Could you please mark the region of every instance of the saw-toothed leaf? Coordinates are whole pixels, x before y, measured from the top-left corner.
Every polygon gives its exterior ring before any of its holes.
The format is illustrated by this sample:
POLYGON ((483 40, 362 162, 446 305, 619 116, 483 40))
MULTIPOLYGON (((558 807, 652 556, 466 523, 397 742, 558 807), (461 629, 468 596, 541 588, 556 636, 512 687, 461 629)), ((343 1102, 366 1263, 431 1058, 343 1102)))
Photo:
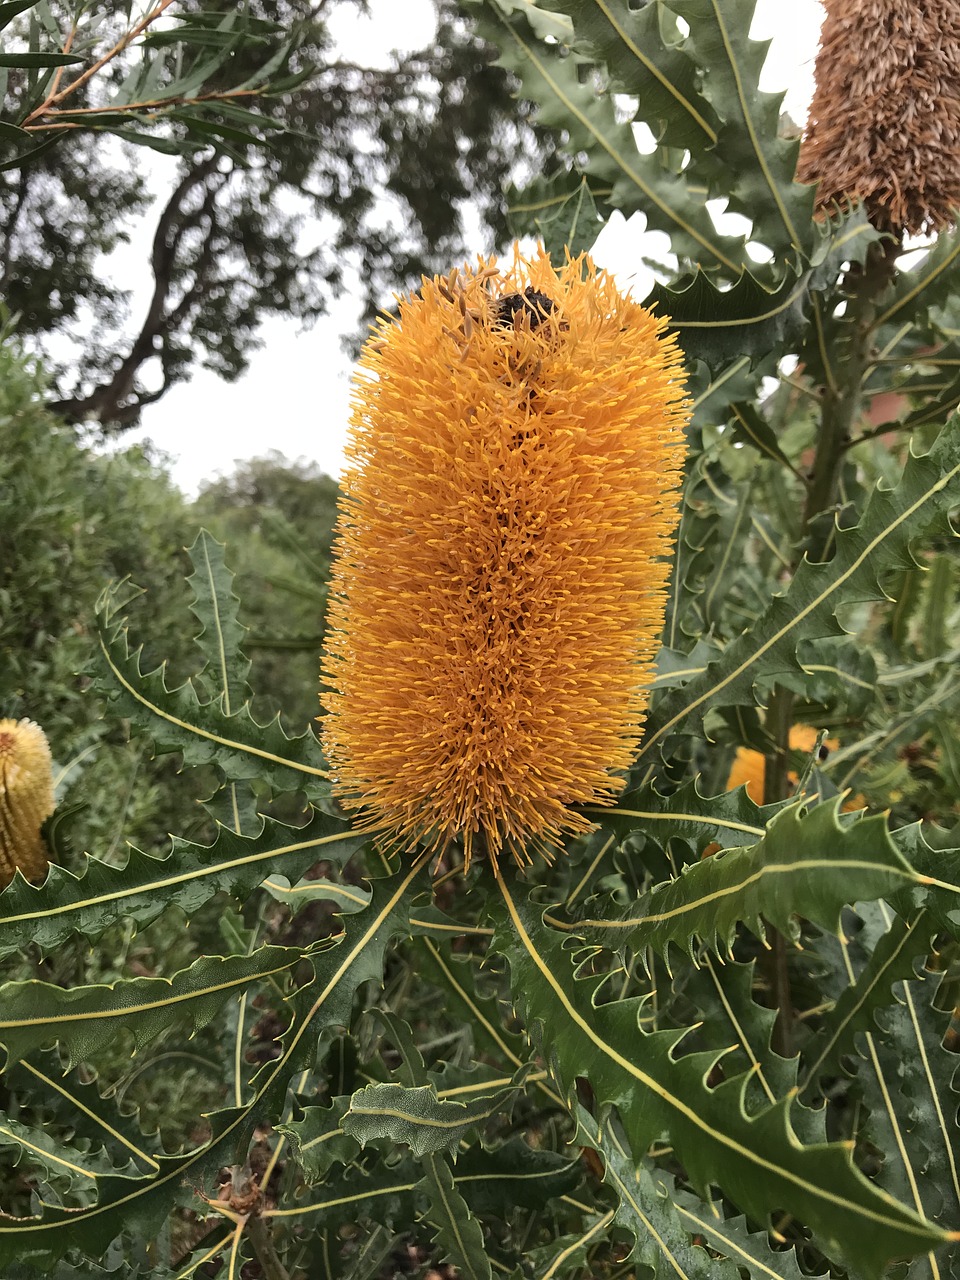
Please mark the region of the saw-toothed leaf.
POLYGON ((492 1275, 490 1263, 484 1249, 483 1230, 478 1219, 471 1214, 465 1200, 455 1184, 452 1170, 446 1157, 438 1153, 423 1154, 422 1163, 425 1175, 418 1188, 426 1197, 428 1205, 425 1216, 434 1230, 433 1237, 442 1257, 454 1266, 458 1275, 466 1280, 489 1280, 492 1275))
POLYGON ((122 1029, 130 1034, 138 1050, 168 1026, 179 1024, 196 1033, 216 1015, 226 1000, 251 984, 287 971, 306 954, 296 948, 267 946, 247 956, 203 957, 171 978, 133 978, 109 984, 63 988, 35 980, 5 983, 0 989, 0 1042, 4 1046, 7 1063, 15 1062, 32 1051, 58 1042, 72 1067, 80 1061, 92 1058, 122 1029))
POLYGON ((266 818, 258 836, 246 838, 221 827, 214 845, 204 847, 174 836, 172 853, 162 860, 133 850, 126 866, 119 868, 88 858, 80 876, 52 865, 43 886, 33 886, 18 876, 0 895, 0 955, 11 954, 31 942, 47 952, 77 931, 95 937, 111 924, 127 919, 142 925, 151 921, 169 906, 178 905, 189 915, 218 892, 226 892, 243 901, 273 870, 295 879, 322 858, 342 865, 367 839, 351 831, 343 821, 315 811, 306 827, 293 828, 266 818))
MULTIPOLYGON (((694 1035, 698 1047, 710 1048, 724 1054, 723 1067, 725 1074, 752 1073, 744 1094, 745 1109, 751 1114, 794 1093, 796 1088, 798 1059, 782 1057, 771 1048, 771 1039, 778 1014, 776 1010, 760 1005, 754 997, 755 964, 722 963, 705 951, 697 959, 697 964, 675 978, 675 990, 693 1006, 691 1013, 698 1020, 694 1035)), ((810 1110, 794 1105, 790 1119, 801 1140, 807 1143, 825 1140, 823 1109, 810 1110)))
POLYGON ((801 1095, 812 1095, 824 1075, 840 1074, 839 1057, 853 1052, 856 1033, 874 1028, 875 1014, 890 1004, 892 984, 915 977, 914 966, 917 958, 927 954, 932 935, 937 931, 930 916, 921 910, 909 921, 896 917, 888 931, 873 950, 865 966, 845 990, 838 1001, 823 1017, 814 1037, 804 1046, 800 1088, 801 1095))
POLYGON ((611 189, 610 203, 628 215, 641 209, 647 216, 648 227, 668 232, 675 252, 684 259, 702 262, 705 268, 718 267, 737 276, 745 259, 744 240, 719 234, 706 207, 705 192, 693 193, 684 175, 670 171, 657 156, 640 153, 631 126, 619 121, 612 98, 598 95, 590 82, 580 83, 577 55, 566 56, 559 46, 538 40, 525 21, 514 15, 508 17, 497 0, 470 0, 469 7, 482 35, 501 49, 500 63, 519 78, 522 95, 537 104, 539 123, 568 132, 567 152, 585 159, 584 170, 591 184, 611 189))
POLYGON ((876 487, 858 525, 836 532, 836 555, 827 564, 803 561, 785 594, 776 598, 755 625, 726 648, 722 657, 702 674, 659 702, 648 722, 635 769, 644 769, 656 745, 666 746, 672 734, 682 729, 695 734, 707 706, 714 709, 740 702, 753 703, 756 683, 798 669, 797 648, 802 640, 843 634, 835 613, 843 605, 885 598, 877 577, 886 569, 911 565, 910 541, 935 525, 952 535, 947 514, 960 496, 960 417, 955 416, 940 434, 930 452, 919 457, 910 455, 900 483, 894 490, 876 487))
MULTIPOLYGON (((715 149, 732 178, 725 186, 731 207, 753 221, 753 238, 768 246, 777 255, 809 255, 816 236, 812 217, 814 189, 793 182, 799 142, 779 138, 779 110, 783 95, 760 92, 759 81, 769 44, 750 39, 749 33, 756 0, 687 0, 682 7, 682 16, 690 31, 684 47, 702 68, 702 91, 722 123, 715 149)), ((619 0, 626 9, 627 0, 619 0)))
POLYGON ((434 1086, 429 1083, 409 1088, 395 1083, 377 1083, 368 1085, 354 1094, 342 1122, 343 1130, 362 1145, 385 1137, 392 1143, 405 1143, 418 1158, 430 1153, 452 1152, 471 1129, 482 1125, 493 1116, 507 1112, 514 1098, 523 1087, 531 1068, 523 1065, 505 1088, 472 1094, 468 1099, 440 1099, 434 1086))
POLYGON ((102 692, 113 700, 118 714, 127 716, 163 751, 180 751, 188 765, 216 764, 230 781, 266 780, 277 792, 301 790, 311 799, 328 800, 330 790, 317 739, 310 731, 292 739, 284 733, 278 717, 265 726, 256 722, 245 705, 228 717, 223 714, 219 698, 202 703, 192 682, 172 690, 167 688, 163 666, 145 674, 140 667, 140 650, 130 651, 124 618, 117 621, 117 596, 112 589, 102 595, 98 606, 100 647, 104 669, 98 680, 102 692))
POLYGON ((915 886, 905 886, 896 894, 888 895, 888 900, 905 920, 912 920, 921 908, 926 909, 936 927, 956 938, 960 938, 960 847, 933 848, 926 840, 920 823, 915 823, 890 833, 893 843, 917 874, 915 886))
POLYGON ((593 1146, 601 1156, 604 1182, 614 1191, 618 1201, 614 1221, 633 1237, 634 1244, 628 1256, 629 1260, 649 1270, 653 1280, 665 1280, 669 1277, 683 1276, 690 1280, 740 1280, 737 1268, 727 1261, 713 1258, 692 1239, 692 1233, 680 1220, 673 1199, 659 1180, 658 1172, 643 1163, 637 1163, 623 1147, 609 1121, 599 1124, 579 1105, 575 1113, 578 1124, 578 1137, 593 1146))
POLYGON ((306 1107, 298 1119, 285 1121, 277 1126, 278 1131, 290 1138, 294 1155, 302 1170, 308 1184, 313 1185, 323 1180, 333 1165, 352 1163, 361 1149, 359 1143, 343 1131, 342 1122, 351 1101, 350 1095, 333 1098, 328 1106, 321 1107, 315 1106, 306 1107))
POLYGON ((771 1248, 768 1232, 752 1229, 744 1215, 724 1218, 722 1201, 705 1202, 674 1185, 673 1180, 658 1172, 656 1177, 663 1180, 673 1201, 676 1213, 685 1227, 702 1239, 705 1244, 718 1253, 735 1261, 739 1268, 744 1268, 750 1280, 806 1280, 807 1273, 800 1269, 795 1249, 775 1250, 771 1248))
MULTIPOLYGON (((955 1099, 951 1085, 956 1068, 956 1055, 945 1052, 940 1042, 949 1019, 930 1018, 927 1006, 937 983, 918 979, 903 983, 891 1007, 878 1015, 874 1029, 862 1032, 856 1083, 857 1096, 866 1112, 860 1116, 860 1137, 866 1136, 883 1156, 877 1179, 881 1185, 930 1219, 952 1227, 960 1216, 960 1194, 955 1155, 956 1136, 955 1099)), ((909 1274, 953 1274, 952 1262, 957 1262, 957 1241, 943 1244, 930 1254, 927 1268, 918 1262, 909 1274)), ((889 922, 890 912, 880 903, 878 910, 889 922)))
POLYGON ((501 876, 497 883, 504 906, 495 912, 497 928, 493 946, 509 960, 514 998, 531 1035, 540 1043, 564 1094, 571 1097, 578 1076, 590 1080, 601 1114, 615 1104, 635 1159, 659 1136, 667 1134, 693 1185, 702 1193, 711 1185, 719 1185, 735 1204, 760 1221, 773 1210, 786 1210, 807 1225, 830 1254, 847 1255, 867 1280, 876 1280, 889 1260, 920 1253, 948 1240, 947 1234, 875 1189, 854 1166, 849 1149, 841 1144, 801 1147, 792 1129, 786 1100, 750 1118, 742 1108, 743 1075, 709 1088, 705 1079, 717 1060, 715 1053, 674 1056, 683 1032, 641 1033, 638 1022, 642 1002, 635 999, 599 1005, 594 998, 598 979, 577 979, 578 962, 567 946, 565 936, 545 926, 527 890, 509 890, 501 876))
POLYGON ((960 230, 940 234, 929 251, 922 259, 907 270, 901 270, 890 292, 884 297, 882 309, 876 321, 877 330, 882 332, 886 326, 901 327, 906 323, 922 321, 931 308, 939 307, 956 295, 960 270, 960 230))
POLYGON ((76 1212, 46 1207, 42 1216, 11 1220, 0 1218, 0 1265, 14 1258, 23 1261, 56 1260, 73 1248, 98 1258, 122 1229, 150 1239, 177 1200, 190 1199, 189 1188, 201 1186, 225 1164, 235 1163, 238 1151, 243 1151, 264 1115, 277 1115, 294 1074, 314 1065, 318 1033, 325 1027, 348 1025, 357 988, 366 981, 381 981, 386 950, 398 933, 406 932, 406 910, 415 884, 424 871, 426 858, 397 876, 375 881, 371 907, 344 920, 344 932, 328 950, 312 953, 314 979, 298 989, 289 1001, 291 1025, 283 1037, 281 1055, 265 1064, 254 1080, 250 1098, 243 1106, 213 1113, 208 1117, 212 1133, 208 1143, 184 1155, 161 1157, 157 1174, 131 1189, 130 1181, 105 1178, 98 1183, 99 1203, 76 1212))
POLYGON ((638 830, 662 846, 672 839, 686 839, 699 853, 711 842, 723 848, 740 848, 752 844, 764 834, 768 823, 782 805, 757 806, 743 788, 711 797, 701 796, 695 779, 668 796, 662 796, 651 786, 629 791, 619 796, 615 805, 608 808, 585 807, 584 811, 601 830, 613 834, 621 841, 638 830))
POLYGON ((612 948, 627 944, 635 949, 648 946, 668 958, 670 945, 692 955, 697 939, 718 952, 729 949, 741 921, 763 938, 765 920, 790 937, 798 937, 797 917, 807 918, 837 933, 843 907, 853 901, 877 899, 917 881, 917 875, 889 840, 883 816, 869 817, 842 826, 838 820, 839 801, 820 804, 805 812, 803 801, 795 803, 773 816, 762 838, 750 847, 721 852, 684 867, 677 879, 659 884, 628 907, 604 918, 591 917, 567 922, 550 913, 549 923, 592 943, 612 948))
POLYGON ((132 1179, 142 1178, 146 1175, 131 1162, 125 1168, 117 1166, 104 1148, 90 1143, 60 1142, 48 1128, 31 1126, 9 1116, 0 1117, 0 1147, 8 1148, 5 1164, 19 1165, 23 1161, 28 1166, 40 1166, 48 1177, 67 1180, 71 1184, 78 1183, 87 1192, 103 1176, 132 1179))
POLYGON ((582 1178, 583 1168, 578 1160, 565 1158, 547 1150, 536 1150, 521 1138, 512 1138, 503 1145, 489 1151, 475 1143, 457 1159, 454 1169, 455 1185, 475 1213, 507 1218, 516 1207, 542 1211, 559 1196, 572 1190, 582 1178))
POLYGON ((234 574, 226 565, 224 555, 225 546, 201 528, 188 552, 194 570, 187 580, 194 593, 189 606, 203 629, 195 639, 206 661, 200 673, 213 696, 218 699, 223 715, 229 717, 249 700, 251 691, 247 682, 251 664, 240 648, 247 629, 240 623, 238 615, 239 599, 233 591, 234 574))
POLYGON ((720 290, 704 270, 670 285, 656 284, 643 304, 670 316, 670 328, 677 333, 687 361, 702 361, 712 370, 727 368, 741 358, 757 360, 802 331, 811 282, 810 272, 788 273, 778 285, 771 287, 745 269, 732 287, 720 290))
POLYGON ((530 234, 537 236, 554 259, 562 259, 565 249, 575 255, 592 249, 604 224, 597 202, 609 194, 609 187, 597 193, 586 175, 564 170, 548 179, 539 179, 520 190, 512 189, 507 196, 510 225, 517 235, 530 234))
POLYGON ((726 420, 729 405, 755 396, 764 376, 769 376, 775 366, 774 359, 754 359, 740 352, 714 369, 703 359, 687 359, 688 375, 687 387, 694 406, 693 424, 697 427, 714 426, 726 420))
POLYGON ((113 1096, 102 1095, 96 1081, 85 1082, 79 1078, 80 1072, 65 1073, 58 1054, 34 1055, 31 1061, 22 1060, 4 1071, 4 1083, 15 1094, 21 1110, 26 1104, 33 1112, 41 1110, 44 1116, 73 1131, 74 1135, 93 1143, 103 1144, 117 1153, 115 1161, 132 1158, 141 1166, 155 1171, 158 1167, 156 1157, 161 1151, 157 1135, 144 1133, 139 1126, 137 1114, 122 1111, 113 1096))

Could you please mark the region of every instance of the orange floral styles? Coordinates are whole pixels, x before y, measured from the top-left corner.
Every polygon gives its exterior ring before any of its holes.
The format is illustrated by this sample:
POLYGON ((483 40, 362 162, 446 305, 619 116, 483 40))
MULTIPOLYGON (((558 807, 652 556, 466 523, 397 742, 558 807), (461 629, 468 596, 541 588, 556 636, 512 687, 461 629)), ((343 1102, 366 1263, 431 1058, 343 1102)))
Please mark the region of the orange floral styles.
POLYGON ((6 887, 18 868, 30 880, 42 879, 48 867, 48 851, 40 833, 42 824, 55 808, 50 749, 43 731, 30 720, 0 719, 0 887, 6 887))
POLYGON ((526 863, 535 851, 550 856, 566 836, 587 831, 591 823, 573 806, 612 802, 636 748, 647 698, 644 688, 662 631, 667 563, 676 526, 684 427, 689 417, 675 341, 664 334, 665 323, 619 292, 611 279, 582 257, 556 269, 543 251, 500 270, 494 259, 423 283, 420 293, 400 302, 398 320, 381 319, 365 349, 355 401, 333 572, 322 738, 341 799, 395 846, 422 842, 437 853, 461 837, 467 865, 479 847, 526 863))
POLYGON ((825 0, 825 16, 815 70, 816 86, 796 172, 801 182, 820 182, 816 200, 821 207, 861 200, 875 226, 895 233, 937 230, 955 223, 960 199, 960 0, 825 0))

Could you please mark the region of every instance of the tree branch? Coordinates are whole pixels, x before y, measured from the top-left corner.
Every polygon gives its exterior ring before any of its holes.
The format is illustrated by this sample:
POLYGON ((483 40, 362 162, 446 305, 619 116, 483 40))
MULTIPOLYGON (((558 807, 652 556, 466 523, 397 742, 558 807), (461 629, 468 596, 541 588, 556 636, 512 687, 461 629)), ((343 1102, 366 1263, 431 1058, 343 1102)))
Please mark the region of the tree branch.
POLYGON ((189 195, 217 172, 218 156, 213 154, 187 173, 170 196, 158 222, 153 241, 151 260, 154 288, 141 328, 127 355, 109 381, 85 396, 70 397, 52 402, 48 407, 71 423, 94 419, 124 431, 137 423, 142 407, 159 398, 169 381, 165 366, 163 387, 159 393, 136 391, 136 375, 144 363, 159 353, 158 339, 162 340, 182 313, 180 308, 169 309, 170 295, 174 285, 177 255, 186 232, 210 216, 217 189, 210 190, 199 210, 189 215, 184 213, 184 204, 189 195))

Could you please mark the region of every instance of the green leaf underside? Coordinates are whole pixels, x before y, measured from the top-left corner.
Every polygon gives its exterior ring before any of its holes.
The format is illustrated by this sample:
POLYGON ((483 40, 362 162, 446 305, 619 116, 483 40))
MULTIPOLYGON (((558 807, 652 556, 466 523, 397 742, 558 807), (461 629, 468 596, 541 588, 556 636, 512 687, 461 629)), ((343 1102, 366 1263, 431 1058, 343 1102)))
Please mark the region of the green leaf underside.
POLYGON ((392 1143, 405 1143, 417 1157, 434 1152, 452 1152, 471 1129, 507 1109, 508 1104, 522 1088, 531 1068, 524 1065, 505 1087, 471 1096, 470 1102, 440 1099, 434 1086, 428 1083, 410 1088, 395 1083, 371 1084, 355 1093, 342 1122, 343 1131, 362 1145, 376 1138, 387 1137, 392 1143))
POLYGON ((526 890, 515 894, 499 881, 505 909, 498 913, 494 947, 509 960, 514 996, 532 1034, 541 1042, 563 1092, 571 1094, 577 1076, 589 1077, 600 1108, 616 1105, 635 1160, 659 1136, 667 1133, 693 1184, 704 1194, 708 1185, 717 1184, 746 1212, 761 1220, 775 1209, 786 1209, 812 1228, 828 1250, 840 1255, 856 1246, 855 1264, 872 1280, 892 1258, 924 1252, 949 1238, 942 1232, 873 1187, 855 1168, 850 1150, 841 1144, 800 1146, 792 1130, 786 1100, 748 1118, 742 1107, 743 1075, 710 1089, 704 1081, 718 1058, 713 1052, 676 1058, 672 1054, 684 1032, 641 1033, 638 1026, 639 1000, 597 1006, 592 999, 597 980, 576 981, 576 960, 567 949, 564 936, 546 927, 526 890))
POLYGON ((938 437, 930 453, 909 458, 900 482, 894 491, 876 487, 858 526, 836 532, 836 555, 824 565, 803 560, 786 593, 776 598, 750 631, 728 645, 723 656, 677 691, 661 699, 649 719, 635 769, 642 769, 657 743, 666 747, 671 735, 679 730, 696 733, 706 706, 716 709, 741 702, 754 703, 756 682, 798 669, 796 651, 799 641, 843 634, 835 612, 842 605, 885 598, 877 582, 880 570, 913 565, 909 542, 936 522, 957 500, 960 489, 960 417, 954 416, 938 437))

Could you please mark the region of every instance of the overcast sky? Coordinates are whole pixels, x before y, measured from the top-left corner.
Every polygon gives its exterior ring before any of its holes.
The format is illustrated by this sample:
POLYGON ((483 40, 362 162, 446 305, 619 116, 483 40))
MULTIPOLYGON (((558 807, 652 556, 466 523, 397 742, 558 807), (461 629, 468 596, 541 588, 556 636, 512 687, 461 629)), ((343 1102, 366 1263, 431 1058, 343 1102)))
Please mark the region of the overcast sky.
MULTIPOLYGON (((173 478, 186 493, 193 495, 203 480, 232 470, 235 460, 261 455, 275 448, 291 459, 302 457, 316 461, 327 473, 338 475, 349 414, 351 368, 340 347, 340 336, 358 329, 358 311, 352 300, 344 299, 310 330, 301 333, 296 322, 273 319, 262 327, 263 348, 253 354, 247 374, 231 385, 202 369, 145 410, 142 429, 122 436, 124 444, 148 437, 170 457, 173 478)), ((821 18, 820 0, 758 0, 752 37, 773 40, 760 87, 768 91, 788 89, 784 107, 796 121, 804 120, 812 89, 812 71, 821 18)), ((371 18, 365 21, 344 13, 333 31, 342 57, 366 65, 387 65, 390 49, 411 50, 423 47, 433 35, 433 9, 429 0, 371 0, 371 18)), ((650 276, 639 260, 663 251, 637 231, 637 217, 628 224, 616 214, 593 250, 595 258, 642 298, 649 287, 650 276)))

